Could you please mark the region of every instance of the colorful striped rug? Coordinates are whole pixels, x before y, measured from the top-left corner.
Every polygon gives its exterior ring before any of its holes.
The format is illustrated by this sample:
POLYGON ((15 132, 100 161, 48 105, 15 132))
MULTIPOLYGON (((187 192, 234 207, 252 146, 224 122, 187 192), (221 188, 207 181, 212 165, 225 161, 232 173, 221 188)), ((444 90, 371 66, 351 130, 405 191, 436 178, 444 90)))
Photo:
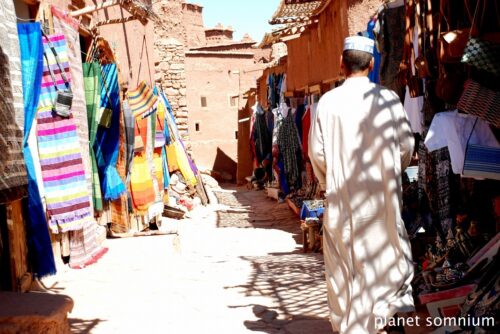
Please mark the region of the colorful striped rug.
MULTIPOLYGON (((73 96, 72 107, 72 112, 74 117, 74 121, 77 127, 77 134, 79 138, 83 163, 86 177, 89 194, 92 196, 93 186, 92 160, 90 155, 89 136, 89 132, 84 84, 79 29, 79 22, 66 11, 64 11, 52 5, 51 10, 54 28, 55 33, 64 35, 67 42, 67 51, 70 70, 73 96)), ((94 202, 91 200, 91 208, 93 212, 94 202)), ((102 211, 102 204, 100 208, 102 211)), ((99 206, 96 208, 99 210, 99 206)))
MULTIPOLYGON (((65 89, 65 83, 61 76, 61 72, 49 47, 45 36, 43 41, 48 60, 44 59, 44 68, 40 98, 37 115, 37 135, 42 176, 50 228, 55 233, 78 230, 82 228, 85 223, 93 219, 90 205, 89 196, 81 153, 81 149, 77 132, 77 128, 73 117, 63 118, 54 113, 52 109, 56 91, 49 70, 48 66, 52 67, 59 89, 65 89)), ((63 68, 69 81, 71 82, 66 46, 64 35, 54 35, 48 37, 56 49, 63 68)))
POLYGON ((140 117, 145 118, 155 111, 158 98, 154 94, 152 89, 147 85, 145 81, 142 81, 136 89, 128 91, 127 96, 129 103, 130 107, 132 110, 134 117, 140 117))

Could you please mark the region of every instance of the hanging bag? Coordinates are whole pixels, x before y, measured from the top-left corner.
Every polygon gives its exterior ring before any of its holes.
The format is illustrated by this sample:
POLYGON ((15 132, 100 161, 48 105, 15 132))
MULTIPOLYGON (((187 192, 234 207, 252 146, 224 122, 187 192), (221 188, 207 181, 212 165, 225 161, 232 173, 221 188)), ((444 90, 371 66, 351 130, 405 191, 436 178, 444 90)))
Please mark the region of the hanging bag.
POLYGON ((73 93, 71 89, 70 85, 67 79, 64 68, 62 68, 61 63, 56 50, 54 46, 47 35, 43 32, 42 28, 42 35, 46 38, 49 48, 52 52, 54 56, 57 65, 61 72, 61 76, 65 84, 66 88, 62 90, 58 88, 57 81, 54 73, 50 65, 49 60, 47 55, 44 50, 44 56, 46 60, 53 83, 56 90, 56 97, 53 104, 53 111, 59 116, 67 118, 71 116, 71 110, 73 98, 73 93))
MULTIPOLYGON (((478 69, 497 76, 500 76, 500 43, 498 40, 494 41, 486 40, 487 37, 477 38, 479 37, 472 37, 472 31, 470 32, 468 41, 461 58, 461 62, 474 67, 478 69)), ((475 21, 480 2, 483 1, 484 6, 480 21, 483 21, 486 10, 487 4, 486 0, 478 0, 473 21, 473 27, 475 21)), ((490 34, 491 38, 495 39, 496 34, 490 34)))
POLYGON ((426 28, 425 23, 421 14, 422 12, 422 2, 418 1, 416 8, 417 19, 416 20, 416 26, 418 30, 419 34, 418 39, 418 49, 419 55, 415 59, 415 67, 417 74, 418 78, 423 79, 431 76, 428 63, 426 56, 425 40, 426 32, 426 28))
POLYGON ((465 177, 469 177, 483 179, 485 178, 490 179, 500 180, 500 148, 476 144, 470 144, 470 140, 474 131, 478 118, 476 118, 470 134, 467 141, 462 175, 465 177))
POLYGON ((469 28, 465 28, 450 30, 450 25, 447 17, 451 16, 444 13, 446 9, 450 15, 449 0, 441 1, 438 34, 439 35, 438 42, 438 58, 441 63, 460 63, 464 50, 471 35, 477 35, 477 30, 474 24, 474 20, 471 15, 468 4, 468 0, 464 1, 465 6, 471 27, 469 28), (441 32, 442 22, 443 20, 447 26, 447 31, 441 32))
POLYGON ((500 127, 500 92, 492 90, 483 86, 477 82, 471 79, 468 79, 465 84, 464 89, 457 106, 459 110, 472 115, 478 116, 496 127, 500 127))

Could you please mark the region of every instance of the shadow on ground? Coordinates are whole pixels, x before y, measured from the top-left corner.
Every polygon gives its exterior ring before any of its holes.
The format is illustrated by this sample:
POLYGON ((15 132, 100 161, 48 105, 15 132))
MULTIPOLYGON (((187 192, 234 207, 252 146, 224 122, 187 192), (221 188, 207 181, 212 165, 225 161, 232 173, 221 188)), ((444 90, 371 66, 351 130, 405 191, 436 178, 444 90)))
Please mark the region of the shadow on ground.
POLYGON ((73 318, 69 318, 68 321, 69 321, 71 333, 76 334, 85 334, 92 333, 93 330, 99 323, 104 321, 105 320, 98 319, 94 319, 88 320, 73 318))
POLYGON ((289 209, 287 203, 280 203, 273 199, 266 196, 264 191, 250 190, 243 187, 237 187, 226 183, 221 190, 214 189, 213 191, 218 201, 226 209, 221 209, 217 211, 217 227, 260 228, 281 230, 293 234, 294 239, 299 245, 302 241, 302 233, 300 229, 298 217, 289 209))
POLYGON ((252 304, 230 306, 234 308, 252 306, 253 313, 259 320, 248 320, 243 323, 248 329, 272 334, 304 334, 308 333, 323 334, 333 334, 328 317, 327 298, 323 258, 322 254, 309 253, 303 254, 300 245, 302 241, 302 234, 299 224, 299 218, 288 208, 287 204, 268 198, 263 191, 258 191, 226 186, 224 190, 214 192, 218 200, 226 209, 217 211, 217 227, 226 227, 276 229, 291 233, 298 246, 295 251, 283 253, 272 253, 265 256, 246 256, 240 257, 251 264, 253 271, 244 285, 226 287, 226 289, 236 289, 247 297, 258 296, 266 296, 272 300, 272 306, 268 306, 252 304))

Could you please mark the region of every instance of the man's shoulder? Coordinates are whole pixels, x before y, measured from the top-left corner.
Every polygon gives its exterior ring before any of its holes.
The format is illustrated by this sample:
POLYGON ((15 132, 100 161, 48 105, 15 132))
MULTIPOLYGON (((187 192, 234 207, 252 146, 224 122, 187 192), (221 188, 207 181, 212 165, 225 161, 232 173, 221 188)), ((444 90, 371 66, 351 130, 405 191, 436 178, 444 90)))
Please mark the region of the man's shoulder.
POLYGON ((374 84, 375 88, 379 94, 385 98, 390 99, 398 99, 399 101, 399 96, 392 90, 384 86, 378 84, 374 84))

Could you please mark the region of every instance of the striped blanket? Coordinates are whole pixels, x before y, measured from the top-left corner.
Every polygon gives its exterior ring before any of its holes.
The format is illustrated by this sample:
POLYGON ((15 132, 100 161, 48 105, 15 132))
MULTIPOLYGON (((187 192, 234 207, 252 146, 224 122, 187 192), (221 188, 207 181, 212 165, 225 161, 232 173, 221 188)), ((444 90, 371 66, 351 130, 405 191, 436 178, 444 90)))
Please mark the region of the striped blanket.
POLYGON ((92 173, 92 188, 94 209, 97 211, 103 211, 103 206, 102 195, 100 185, 100 181, 98 168, 94 150, 92 148, 96 140, 96 136, 98 125, 98 121, 96 117, 97 112, 100 102, 100 90, 102 80, 99 63, 95 62, 95 63, 83 63, 84 81, 87 109, 87 113, 89 133, 89 144, 90 148, 89 151, 91 159, 92 173))
MULTIPOLYGON (((55 34, 56 33, 64 35, 67 43, 67 52, 70 72, 72 77, 71 85, 73 94, 72 111, 74 117, 74 121, 77 127, 77 134, 79 138, 83 163, 87 182, 88 192, 92 196, 93 179, 92 170, 92 162, 90 154, 89 137, 89 131, 87 119, 87 114, 86 101, 84 89, 84 78, 83 73, 79 29, 79 21, 69 15, 67 11, 64 11, 52 5, 51 10, 55 34)), ((91 201, 91 208, 93 212, 93 201, 91 201)))
MULTIPOLYGON (((77 130, 73 116, 65 119, 52 112, 53 102, 57 94, 49 70, 49 65, 55 74, 57 86, 61 89, 65 89, 65 84, 53 54, 48 46, 48 41, 43 37, 44 51, 47 56, 44 60, 44 69, 43 73, 40 98, 37 115, 37 136, 41 169, 50 228, 55 233, 78 230, 82 228, 84 224, 92 219, 89 196, 77 130)), ((54 35, 49 37, 57 52, 63 69, 69 81, 71 81, 66 46, 64 35, 54 35)))
POLYGON ((158 98, 154 94, 152 89, 147 85, 143 80, 135 90, 130 90, 127 94, 128 99, 131 110, 132 109, 134 117, 140 117, 145 118, 155 111, 158 98))

